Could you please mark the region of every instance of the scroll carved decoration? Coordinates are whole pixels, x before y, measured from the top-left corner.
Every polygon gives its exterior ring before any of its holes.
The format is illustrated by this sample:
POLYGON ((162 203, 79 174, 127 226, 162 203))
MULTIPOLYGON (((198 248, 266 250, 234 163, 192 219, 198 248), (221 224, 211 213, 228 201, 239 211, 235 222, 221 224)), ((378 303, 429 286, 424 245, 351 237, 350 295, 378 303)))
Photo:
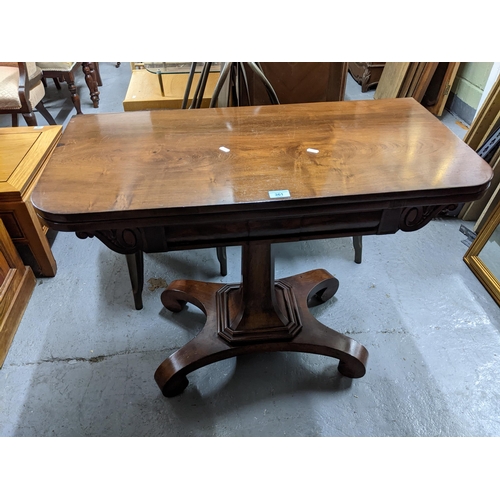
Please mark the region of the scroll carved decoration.
POLYGON ((141 230, 137 228, 134 229, 127 228, 123 229, 114 229, 90 231, 82 231, 76 232, 77 237, 82 239, 96 237, 109 248, 114 251, 121 254, 131 254, 143 249, 143 242, 145 241, 141 230))
POLYGON ((408 207, 402 210, 399 226, 400 229, 408 232, 418 230, 424 226, 434 218, 443 212, 445 214, 457 208, 457 205, 450 205, 446 206, 441 205, 437 206, 428 206, 408 207))

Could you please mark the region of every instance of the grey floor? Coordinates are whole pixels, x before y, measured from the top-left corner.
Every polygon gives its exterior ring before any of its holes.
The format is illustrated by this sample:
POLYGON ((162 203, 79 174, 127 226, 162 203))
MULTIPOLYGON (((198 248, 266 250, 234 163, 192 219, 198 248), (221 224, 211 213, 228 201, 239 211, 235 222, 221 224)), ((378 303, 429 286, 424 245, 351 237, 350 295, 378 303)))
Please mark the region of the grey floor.
MULTIPOLYGON (((363 264, 354 264, 351 239, 345 238, 276 245, 276 277, 291 275, 315 268, 326 268, 340 280, 340 289, 333 299, 313 311, 322 322, 361 341, 371 352, 365 377, 353 381, 338 375, 336 360, 309 354, 278 353, 227 360, 195 371, 189 376, 190 384, 182 395, 169 399, 163 398, 152 376, 159 363, 190 339, 203 325, 203 314, 193 306, 176 315, 161 307, 159 282, 182 278, 221 281, 214 249, 145 256, 144 310, 135 311, 124 257, 112 252, 95 239, 80 240, 72 233, 58 233, 52 248, 58 264, 57 277, 39 280, 0 374, 0 436, 500 436, 500 317, 499 308, 462 260, 466 248, 458 219, 437 219, 418 232, 364 237, 363 264)), ((100 63, 103 83, 99 110, 93 109, 82 77, 78 82, 84 113, 120 112, 131 72, 128 62, 116 68, 113 63, 100 63)), ((73 111, 67 94, 48 84, 46 104, 59 123, 66 123, 73 111)), ((228 283, 240 280, 240 248, 229 248, 228 283)), ((349 77, 347 99, 371 99, 374 91, 362 95, 357 84, 349 77)), ((447 114, 442 120, 460 136, 466 131, 456 118, 447 114)), ((9 126, 9 121, 2 119, 0 126, 9 126)))

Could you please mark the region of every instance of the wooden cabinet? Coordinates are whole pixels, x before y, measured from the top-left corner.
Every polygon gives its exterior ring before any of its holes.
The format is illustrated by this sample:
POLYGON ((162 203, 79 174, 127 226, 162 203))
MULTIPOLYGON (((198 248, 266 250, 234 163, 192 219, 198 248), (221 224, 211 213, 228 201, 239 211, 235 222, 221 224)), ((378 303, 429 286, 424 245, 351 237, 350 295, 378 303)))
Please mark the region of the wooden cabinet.
POLYGON ((349 72, 356 82, 361 85, 361 89, 363 93, 367 91, 378 83, 385 65, 385 62, 349 62, 348 66, 349 72))
MULTIPOLYGON (((277 94, 280 104, 301 103, 333 101, 340 101, 344 99, 347 75, 347 63, 339 62, 260 62, 262 70, 277 94)), ((247 69, 247 75, 251 101, 252 105, 264 105, 270 103, 264 84, 255 76, 251 70, 247 69)))
POLYGON ((28 266, 25 266, 18 254, 9 236, 1 219, 0 220, 0 367, 2 366, 32 293, 36 282, 33 272, 28 266))
POLYGON ((36 276, 55 276, 57 267, 46 236, 47 229, 36 214, 30 200, 31 193, 62 133, 62 126, 54 126, 22 127, 4 128, 0 129, 0 217, 17 250, 25 265, 30 266, 36 276))

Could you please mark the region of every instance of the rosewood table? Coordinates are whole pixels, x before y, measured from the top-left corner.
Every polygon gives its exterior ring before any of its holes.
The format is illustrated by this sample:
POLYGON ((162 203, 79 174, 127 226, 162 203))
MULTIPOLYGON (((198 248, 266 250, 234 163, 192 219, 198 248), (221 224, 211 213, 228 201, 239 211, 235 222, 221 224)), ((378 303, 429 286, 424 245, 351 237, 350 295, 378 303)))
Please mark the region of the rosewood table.
POLYGON ((354 379, 365 375, 368 352, 361 344, 315 320, 308 308, 335 295, 339 283, 328 271, 319 269, 294 276, 275 279, 272 243, 309 239, 391 233, 418 230, 438 214, 463 202, 478 199, 486 191, 493 173, 489 165, 412 98, 369 101, 331 102, 253 107, 159 111, 77 116, 73 117, 31 197, 36 210, 48 226, 58 230, 75 232, 80 237, 97 237, 112 250, 124 254, 236 245, 242 245, 242 283, 222 284, 179 279, 172 282, 160 297, 165 308, 178 313, 188 301, 201 309, 207 317, 203 331, 159 365, 154 378, 165 396, 179 395, 188 384, 186 375, 202 366, 240 354, 270 351, 295 351, 320 354, 339 359, 338 371, 354 379))

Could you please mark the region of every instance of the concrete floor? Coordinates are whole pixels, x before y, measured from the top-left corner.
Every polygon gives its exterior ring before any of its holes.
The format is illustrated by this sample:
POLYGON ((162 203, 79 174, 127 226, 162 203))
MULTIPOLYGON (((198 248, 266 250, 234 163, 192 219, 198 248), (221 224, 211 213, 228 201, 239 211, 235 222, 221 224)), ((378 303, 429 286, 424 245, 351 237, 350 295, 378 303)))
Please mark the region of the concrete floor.
MULTIPOLYGON (((340 280, 340 289, 332 300, 314 309, 314 313, 323 323, 360 341, 371 352, 365 377, 353 381, 337 374, 337 360, 310 354, 278 353, 242 357, 214 364, 191 373, 189 386, 182 395, 168 400, 162 396, 152 376, 158 365, 203 327, 203 314, 192 305, 177 315, 165 310, 160 303, 161 288, 145 285, 143 310, 135 311, 124 257, 114 253, 95 239, 80 240, 72 233, 58 233, 52 247, 59 268, 56 278, 39 280, 0 374, 0 436, 500 436, 500 309, 462 260, 466 247, 459 229, 462 220, 438 218, 416 233, 364 237, 363 264, 354 264, 351 238, 343 238, 276 245, 276 277, 283 277, 316 268, 326 268, 340 280)), ((145 281, 183 278, 221 281, 214 249, 207 249, 145 256, 145 281)), ((115 69, 114 63, 101 63, 101 103, 98 110, 93 110, 82 78, 79 82, 83 113, 121 112, 130 74, 128 62, 115 69)), ((69 100, 50 83, 45 104, 59 123, 66 123, 73 111, 69 100)), ((240 281, 240 248, 228 248, 228 275, 223 281, 240 281)), ((347 99, 373 98, 373 91, 362 95, 357 84, 349 77, 347 99)), ((459 134, 466 132, 454 116, 446 115, 442 120, 459 134)))

